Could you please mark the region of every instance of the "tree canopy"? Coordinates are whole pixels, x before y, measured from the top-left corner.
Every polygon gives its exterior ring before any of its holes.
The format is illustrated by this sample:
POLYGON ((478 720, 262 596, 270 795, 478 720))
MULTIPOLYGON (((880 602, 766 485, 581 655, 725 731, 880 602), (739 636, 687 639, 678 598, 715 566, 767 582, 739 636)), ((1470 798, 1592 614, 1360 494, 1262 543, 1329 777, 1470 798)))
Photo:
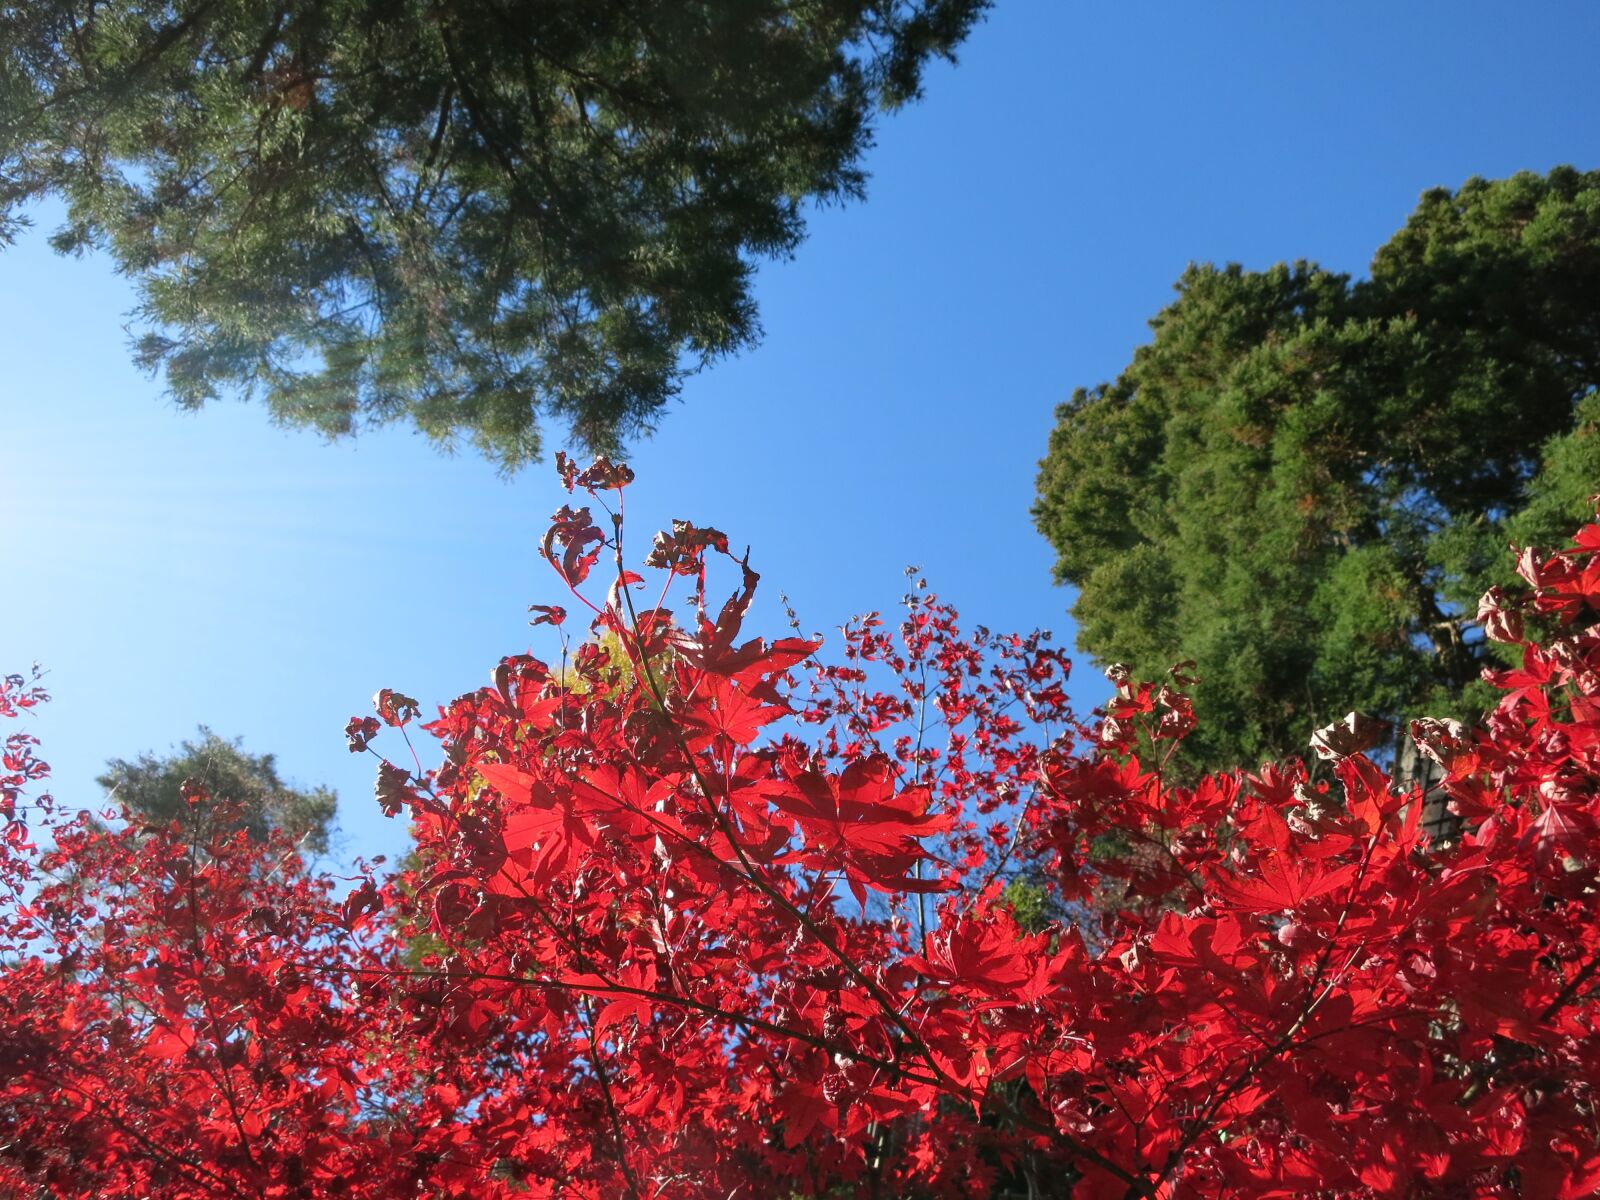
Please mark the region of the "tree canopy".
POLYGON ((1178 300, 1152 320, 1154 336, 1114 382, 1078 391, 1061 407, 1039 475, 1035 521, 1057 550, 1056 578, 1075 587, 1080 646, 1104 663, 1122 662, 1145 674, 1194 658, 1203 681, 1193 696, 1201 724, 1189 750, 1197 766, 1216 767, 1303 751, 1310 731, 1354 707, 1379 716, 1469 715, 1489 699, 1478 677, 1490 654, 1473 622, 1481 593, 1507 577, 1506 545, 1553 544, 1583 515, 1600 473, 1600 173, 1563 169, 1427 192, 1403 229, 1375 254, 1369 279, 1357 280, 1304 261, 1260 271, 1192 265, 1177 282, 1178 300))
POLYGON ((444 444, 464 435, 507 470, 539 455, 541 414, 567 421, 574 441, 598 449, 650 427, 689 369, 752 341, 760 331, 750 283, 755 260, 792 253, 804 236, 803 205, 858 196, 873 112, 915 99, 929 58, 952 56, 988 0, 560 0, 518 5, 505 0, 186 0, 157 6, 132 0, 41 0, 0 10, 0 238, 14 237, 30 202, 53 195, 66 203, 67 221, 51 240, 59 251, 105 250, 139 288, 137 361, 163 374, 177 404, 194 408, 227 393, 261 398, 277 420, 335 435, 402 418, 444 444))
POLYGON ((325 852, 337 805, 336 793, 325 787, 302 789, 287 784, 279 777, 274 754, 254 755, 244 750, 239 739, 229 741, 202 726, 195 741, 186 741, 165 757, 145 752, 132 761, 113 759, 97 782, 132 814, 162 825, 174 822, 200 841, 208 841, 233 829, 218 828, 211 800, 224 800, 227 823, 243 830, 257 843, 276 833, 313 852, 325 852))

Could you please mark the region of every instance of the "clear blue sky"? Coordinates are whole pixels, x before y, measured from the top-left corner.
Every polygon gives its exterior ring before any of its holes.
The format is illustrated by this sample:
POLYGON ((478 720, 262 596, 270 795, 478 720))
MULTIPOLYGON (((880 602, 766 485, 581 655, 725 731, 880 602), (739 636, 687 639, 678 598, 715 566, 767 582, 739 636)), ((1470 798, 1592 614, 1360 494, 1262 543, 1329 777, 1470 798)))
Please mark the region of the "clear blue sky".
MULTIPOLYGON (((954 69, 934 70, 924 103, 882 123, 866 203, 817 213, 797 258, 760 271, 765 344, 692 380, 657 436, 630 456, 641 478, 629 501, 636 549, 673 515, 717 525, 751 547, 770 593, 788 591, 808 628, 828 630, 858 611, 895 605, 912 562, 971 619, 999 628, 1048 625, 1069 636, 1068 595, 1050 584, 1050 553, 1027 514, 1055 403, 1119 371, 1189 260, 1239 261, 1254 268, 1303 257, 1358 274, 1427 187, 1565 163, 1600 168, 1600 100, 1590 78, 1600 19, 1596 3, 1163 3, 1078 5, 1061 0, 999 0, 954 69)), ((334 445, 270 427, 259 408, 223 404, 196 416, 178 415, 128 362, 122 328, 132 295, 101 259, 58 260, 38 231, 0 256, 5 588, 0 594, 0 672, 43 662, 56 700, 35 720, 63 802, 96 804, 94 778, 106 758, 168 747, 202 723, 277 755, 288 778, 339 788, 344 857, 402 849, 405 831, 372 804, 370 760, 347 755, 340 729, 382 685, 405 689, 431 706, 481 684, 500 655, 528 648, 527 604, 561 599, 534 551, 547 515, 566 498, 543 468, 506 484, 470 453, 448 460, 402 429, 334 445)), ((1105 695, 1095 671, 1082 664, 1078 692, 1086 709, 1105 695)), ((756 624, 784 632, 771 603, 756 624)))

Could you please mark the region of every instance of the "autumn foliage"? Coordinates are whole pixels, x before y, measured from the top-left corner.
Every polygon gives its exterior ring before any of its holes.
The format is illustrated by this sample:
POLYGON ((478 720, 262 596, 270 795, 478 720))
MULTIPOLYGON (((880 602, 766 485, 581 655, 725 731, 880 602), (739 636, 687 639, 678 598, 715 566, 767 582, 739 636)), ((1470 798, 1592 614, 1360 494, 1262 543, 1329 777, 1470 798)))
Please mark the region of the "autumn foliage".
MULTIPOLYGON (((573 595, 535 612, 560 630, 593 617, 555 663, 514 655, 425 726, 442 755, 430 771, 406 749, 421 705, 392 689, 348 729, 352 749, 379 754, 377 801, 415 831, 415 870, 338 880, 308 874, 291 847, 234 836, 192 845, 170 830, 83 816, 37 791, 46 771, 24 732, 6 742, 0 868, 4 985, 0 990, 0 1193, 11 1196, 290 1197, 874 1197, 1495 1196, 1574 1200, 1600 1191, 1600 792, 1600 524, 1556 554, 1522 553, 1526 597, 1487 596, 1482 619, 1490 637, 1523 645, 1522 666, 1493 676, 1504 697, 1481 730, 1423 720, 1411 730, 1463 825, 1450 844, 1429 844, 1420 790, 1397 790, 1372 756, 1379 734, 1359 716, 1317 734, 1315 771, 1296 761, 1176 786, 1171 766, 1193 724, 1182 668, 1158 685, 1114 673, 1116 697, 1093 722, 1079 723, 1066 702, 1067 658, 1044 637, 962 633, 955 613, 915 583, 902 622, 856 621, 835 649, 797 632, 768 641, 744 631, 758 576, 719 531, 681 523, 657 538, 639 575, 622 543, 625 467, 563 470, 587 504, 558 512, 542 550, 573 595), (1019 877, 1048 881, 1049 903, 1023 905, 1019 877)), ((8 716, 42 697, 31 682, 13 677, 0 697, 8 716)))

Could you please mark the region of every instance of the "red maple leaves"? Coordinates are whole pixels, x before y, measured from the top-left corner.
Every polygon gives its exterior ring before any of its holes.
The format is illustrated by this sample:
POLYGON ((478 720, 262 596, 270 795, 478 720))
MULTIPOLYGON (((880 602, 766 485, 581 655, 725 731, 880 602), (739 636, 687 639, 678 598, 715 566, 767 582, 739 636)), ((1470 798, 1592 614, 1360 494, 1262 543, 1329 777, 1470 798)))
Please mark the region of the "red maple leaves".
POLYGON ((925 787, 898 788, 899 769, 884 755, 877 754, 852 760, 840 773, 810 767, 790 779, 791 786, 775 794, 776 808, 799 825, 804 844, 794 859, 813 871, 839 870, 854 888, 858 902, 865 903, 865 886, 886 892, 941 891, 943 882, 912 878, 909 873, 926 854, 918 839, 947 831, 954 825, 953 813, 929 813, 929 793, 925 787))
MULTIPOLYGON (((1157 686, 1121 673, 1102 721, 1084 728, 1067 708, 1064 656, 1042 636, 963 635, 952 612, 918 586, 897 629, 874 615, 849 627, 837 662, 810 639, 743 635, 758 577, 718 531, 681 523, 658 541, 650 562, 687 595, 688 620, 633 603, 639 577, 621 566, 595 599, 581 589, 624 555, 622 523, 565 508, 545 543, 546 557, 596 625, 560 671, 525 655, 501 661, 489 687, 454 701, 428 726, 444 753, 432 772, 380 763, 378 803, 412 821, 417 855, 406 871, 339 882, 309 874, 290 848, 75 817, 30 791, 46 773, 25 734, 8 738, 0 781, 0 1191, 14 1196, 289 1197, 923 1197, 1590 1196, 1600 1184, 1600 920, 1600 624, 1595 624, 1600 524, 1557 555, 1524 555, 1529 597, 1486 596, 1488 632, 1522 649, 1522 666, 1496 676, 1506 698, 1478 731, 1437 719, 1411 729, 1464 825, 1452 844, 1430 844, 1420 821, 1426 795, 1397 787, 1375 761, 1375 728, 1358 716, 1316 734, 1324 767, 1292 762, 1177 787, 1166 776, 1193 719, 1182 669, 1157 686), (739 582, 713 616, 705 597, 720 560, 739 582)), ((353 751, 418 718, 418 701, 387 689, 347 730, 353 751)), ((632 478, 624 466, 562 464, 563 479, 602 504, 632 478)), ((0 715, 43 698, 24 679, 0 686, 0 715)))

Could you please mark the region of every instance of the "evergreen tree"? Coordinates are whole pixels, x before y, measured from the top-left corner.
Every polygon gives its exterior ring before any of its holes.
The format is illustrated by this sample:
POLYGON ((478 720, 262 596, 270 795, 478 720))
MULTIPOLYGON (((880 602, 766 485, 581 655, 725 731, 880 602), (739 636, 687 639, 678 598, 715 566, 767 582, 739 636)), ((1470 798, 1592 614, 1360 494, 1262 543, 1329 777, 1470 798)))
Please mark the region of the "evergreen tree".
POLYGON ((213 800, 227 800, 236 803, 241 826, 258 842, 275 830, 287 834, 309 852, 326 852, 337 805, 336 793, 325 787, 306 789, 289 786, 279 776, 273 754, 253 755, 244 750, 239 739, 228 741, 202 726, 195 741, 185 741, 166 757, 144 752, 134 762, 113 758, 97 782, 130 811, 153 823, 166 824, 174 821, 203 840, 214 833, 215 809, 204 800, 193 804, 184 794, 186 783, 200 784, 213 800))
POLYGON ((262 398, 276 419, 334 435, 401 418, 445 444, 463 434, 508 471, 540 453, 539 413, 567 420, 576 441, 599 451, 652 424, 689 369, 752 341, 759 331, 750 278, 757 258, 789 255, 803 238, 803 205, 859 196, 873 112, 915 99, 929 58, 952 56, 988 0, 451 0, 38 0, 0 7, 0 238, 14 236, 30 200, 59 196, 69 216, 51 242, 64 253, 104 248, 139 287, 137 361, 164 374, 176 403, 195 408, 227 392, 262 398))
POLYGON ((1475 713, 1489 700, 1478 675, 1490 652, 1474 623, 1479 595, 1507 577, 1505 545, 1554 544, 1587 512, 1600 475, 1600 173, 1566 169, 1427 192, 1404 228, 1376 253, 1369 279, 1357 281, 1303 261, 1258 272, 1194 265, 1177 282, 1178 300, 1152 320, 1154 336, 1113 383, 1078 391, 1061 408, 1039 476, 1035 521, 1058 550, 1057 579, 1079 589, 1073 610, 1083 650, 1152 678, 1175 661, 1196 658, 1203 681, 1193 696, 1201 725, 1185 756, 1208 769, 1304 751, 1310 731, 1353 708, 1392 719, 1475 713))

